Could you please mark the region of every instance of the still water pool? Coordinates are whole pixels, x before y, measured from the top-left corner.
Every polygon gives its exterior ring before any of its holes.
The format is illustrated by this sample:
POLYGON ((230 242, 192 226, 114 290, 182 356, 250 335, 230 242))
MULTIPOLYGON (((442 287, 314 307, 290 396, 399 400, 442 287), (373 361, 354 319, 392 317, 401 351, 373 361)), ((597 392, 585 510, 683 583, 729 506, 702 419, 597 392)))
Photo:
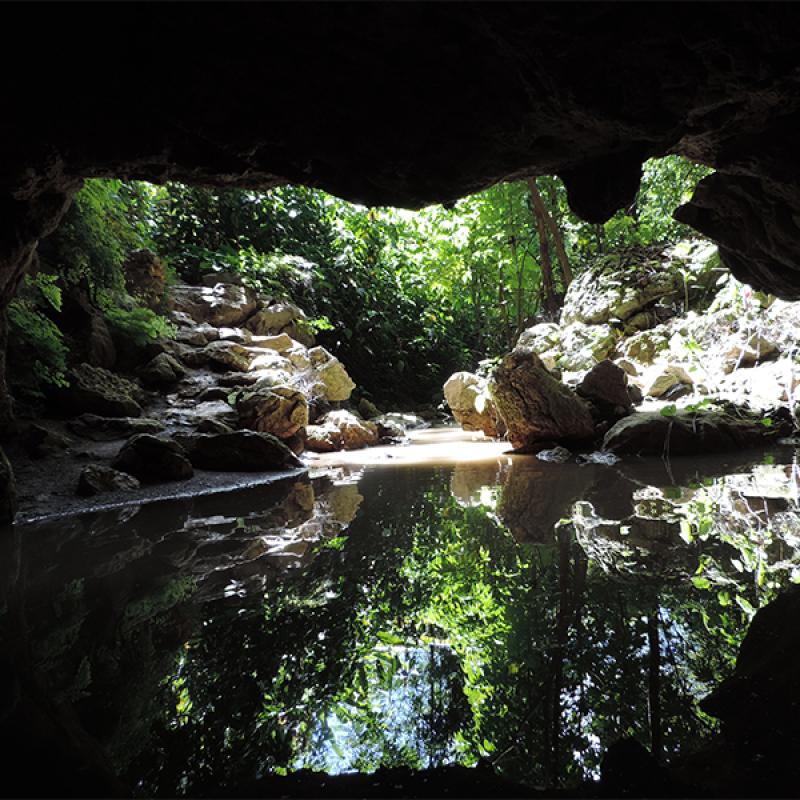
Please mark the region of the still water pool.
POLYGON ((21 526, 2 539, 1 628, 5 685, 3 736, 41 736, 43 745, 106 767, 138 795, 224 794, 261 776, 306 768, 337 773, 400 765, 422 767, 490 761, 499 774, 534 787, 572 786, 596 776, 604 749, 622 736, 634 736, 666 761, 699 747, 717 728, 697 702, 730 673, 750 619, 781 587, 800 580, 799 473, 793 448, 685 460, 631 460, 611 466, 545 463, 532 456, 507 456, 499 445, 447 430, 424 433, 414 446, 317 460, 308 478, 228 494, 120 509, 21 526))

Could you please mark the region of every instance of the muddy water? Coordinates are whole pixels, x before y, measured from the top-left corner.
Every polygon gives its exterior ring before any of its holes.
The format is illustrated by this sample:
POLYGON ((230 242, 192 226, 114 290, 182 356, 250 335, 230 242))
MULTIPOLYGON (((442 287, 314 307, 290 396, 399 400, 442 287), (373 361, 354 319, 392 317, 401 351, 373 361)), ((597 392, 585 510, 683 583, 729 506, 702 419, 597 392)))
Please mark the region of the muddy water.
POLYGON ((225 795, 263 776, 309 768, 334 774, 400 765, 419 767, 490 761, 499 774, 535 787, 573 786, 597 775, 603 750, 622 736, 634 736, 667 762, 702 745, 717 727, 697 702, 732 669, 737 649, 755 610, 800 576, 800 510, 795 452, 790 448, 690 460, 633 460, 612 466, 544 463, 532 456, 509 456, 500 445, 446 428, 419 433, 412 445, 315 458, 309 477, 239 492, 90 514, 18 528, 1 542, 0 625, 4 687, 0 725, 14 784, 14 764, 47 748, 48 773, 15 775, 70 794, 98 775, 142 795, 225 795))

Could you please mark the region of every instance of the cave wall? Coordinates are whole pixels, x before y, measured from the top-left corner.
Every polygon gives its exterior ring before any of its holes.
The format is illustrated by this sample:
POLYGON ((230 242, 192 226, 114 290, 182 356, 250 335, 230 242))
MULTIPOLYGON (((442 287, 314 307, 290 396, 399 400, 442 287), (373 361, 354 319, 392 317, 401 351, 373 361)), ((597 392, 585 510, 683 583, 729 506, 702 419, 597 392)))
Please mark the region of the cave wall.
POLYGON ((559 174, 566 183, 572 208, 588 221, 601 222, 634 198, 644 159, 668 153, 682 153, 716 169, 677 216, 719 243, 724 260, 739 278, 788 299, 800 298, 800 158, 794 146, 800 115, 800 9, 791 4, 327 4, 62 4, 5 6, 6 30, 16 31, 17 46, 0 53, 4 112, 0 125, 0 308, 9 301, 41 238, 54 228, 83 177, 116 177, 263 188, 289 181, 317 186, 356 202, 412 207, 453 200, 504 179, 536 174, 559 174))
POLYGON ((638 185, 641 163, 651 156, 679 152, 718 169, 678 216, 718 242, 726 262, 740 278, 787 298, 800 298, 798 227, 800 216, 800 158, 793 147, 800 115, 800 10, 791 4, 348 4, 121 4, 63 4, 5 6, 7 29, 17 31, 19 51, 4 49, 0 173, 0 306, 8 301, 38 239, 54 226, 81 177, 107 176, 266 188, 288 181, 312 184, 354 201, 412 207, 452 200, 505 178, 558 173, 565 181, 574 211, 598 223, 632 200, 638 185))

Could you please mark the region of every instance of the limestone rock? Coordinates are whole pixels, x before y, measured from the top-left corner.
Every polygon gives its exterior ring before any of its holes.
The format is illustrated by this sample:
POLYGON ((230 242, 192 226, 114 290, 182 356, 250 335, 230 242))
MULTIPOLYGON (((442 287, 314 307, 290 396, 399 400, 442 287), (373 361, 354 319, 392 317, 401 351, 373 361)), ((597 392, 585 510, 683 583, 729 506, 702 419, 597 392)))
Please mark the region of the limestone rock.
POLYGON ((778 353, 778 346, 772 341, 765 338, 758 334, 753 334, 742 344, 737 343, 725 353, 723 370, 728 373, 741 368, 748 368, 768 360, 778 353))
POLYGON ((716 411, 698 412, 681 411, 673 415, 664 415, 659 412, 635 413, 619 421, 605 434, 602 449, 625 454, 678 456, 702 454, 753 447, 786 434, 790 428, 784 423, 779 422, 769 427, 762 426, 758 417, 742 418, 716 411))
POLYGON ((246 372, 250 367, 252 358, 248 350, 241 345, 227 341, 214 341, 205 346, 201 352, 204 358, 213 364, 223 368, 246 372))
POLYGON ((166 269, 163 262, 152 251, 145 249, 133 251, 123 263, 122 269, 128 293, 142 305, 155 311, 160 311, 163 307, 165 302, 166 280, 166 269))
POLYGON ((587 371, 598 362, 608 358, 616 346, 617 336, 613 329, 607 324, 586 325, 580 322, 573 322, 561 329, 560 353, 556 361, 556 365, 563 370, 572 371, 587 371))
POLYGON ((186 371, 176 359, 167 353, 161 353, 138 370, 139 377, 146 386, 157 388, 164 388, 172 386, 177 383, 185 377, 186 371))
POLYGON ((236 402, 236 409, 239 415, 240 423, 245 427, 256 431, 270 433, 281 439, 288 439, 307 426, 309 421, 308 404, 304 395, 296 389, 283 386, 278 386, 272 389, 265 389, 243 393, 236 402))
POLYGON ((659 398, 665 395, 680 384, 690 387, 695 383, 692 378, 684 368, 678 365, 667 365, 652 382, 645 393, 647 396, 659 398))
POLYGON ((222 341, 228 341, 243 345, 247 345, 250 343, 252 336, 246 329, 238 327, 220 327, 218 330, 218 339, 222 341))
POLYGON ((235 431, 231 433, 213 434, 197 434, 177 436, 176 440, 180 443, 194 466, 199 469, 219 471, 267 471, 298 468, 304 466, 295 454, 279 439, 269 434, 250 431, 235 431))
POLYGON ((163 481, 184 480, 192 477, 193 473, 192 465, 183 450, 176 442, 164 439, 148 434, 138 434, 125 443, 111 464, 112 468, 132 475, 144 483, 155 483, 163 481))
POLYGON ((308 350, 308 356, 315 372, 324 387, 324 397, 331 402, 337 402, 347 400, 355 387, 354 383, 339 360, 320 345, 308 350))
POLYGON ((290 303, 279 302, 262 309, 255 314, 248 320, 246 327, 253 333, 260 336, 279 334, 295 320, 303 320, 307 317, 300 308, 290 303))
POLYGON ((261 349, 249 347, 247 350, 250 360, 249 371, 260 372, 266 370, 279 370, 288 374, 294 371, 291 361, 278 353, 277 351, 269 349, 261 349))
POLYGON ((593 421, 588 407, 584 402, 550 374, 536 354, 530 351, 515 351, 505 356, 495 371, 489 384, 489 390, 499 413, 506 425, 508 438, 515 450, 530 447, 541 441, 576 441, 590 438, 594 431, 593 421))
POLYGON ((140 488, 140 482, 133 476, 104 465, 90 464, 81 471, 76 490, 76 494, 86 497, 93 496, 101 493, 124 490, 134 490, 140 488))
POLYGON ((140 416, 142 411, 139 401, 142 397, 142 391, 136 384, 105 369, 84 363, 77 366, 70 370, 67 377, 70 385, 61 392, 63 402, 67 409, 75 413, 87 412, 105 416, 133 417, 140 416))
POLYGON ((318 452, 327 452, 337 450, 353 450, 376 445, 379 441, 378 427, 375 423, 360 419, 350 412, 342 410, 335 410, 327 413, 318 424, 308 426, 306 444, 307 449, 318 452))
POLYGON ((227 326, 232 327, 241 326, 253 315, 257 308, 257 298, 252 291, 239 285, 219 283, 212 287, 182 285, 172 286, 170 293, 170 300, 172 311, 186 314, 197 323, 208 323, 217 327, 227 326))
POLYGON ((117 439, 127 438, 140 433, 147 433, 154 434, 163 431, 165 427, 163 423, 155 419, 139 417, 106 417, 89 413, 85 413, 67 422, 67 427, 74 433, 82 437, 97 441, 111 441, 117 439))
POLYGON ((178 343, 194 347, 204 347, 210 340, 203 331, 193 327, 187 327, 178 329, 175 339, 178 343))
POLYGON ((524 350, 531 350, 537 354, 547 368, 551 371, 556 368, 558 359, 561 354, 561 330, 557 324, 544 322, 533 326, 523 331, 518 338, 515 349, 524 350))
POLYGON ((250 343, 251 347, 270 349, 282 354, 293 348, 297 344, 285 333, 274 335, 251 336, 250 343))
POLYGON ((659 330, 654 329, 636 334, 624 340, 620 346, 620 351, 623 357, 631 361, 646 365, 652 364, 661 353, 669 348, 669 337, 659 330))
POLYGON ((482 431, 486 436, 496 437, 502 435, 505 429, 489 393, 487 380, 469 372, 463 371, 452 374, 445 383, 443 389, 445 399, 459 425, 466 431, 482 431))
POLYGON ((652 310, 659 300, 665 307, 671 304, 682 310, 687 300, 691 303, 706 290, 720 276, 715 248, 702 243, 683 242, 666 250, 659 246, 631 247, 598 257, 589 267, 572 281, 566 293, 561 318, 562 324, 566 325, 576 321, 587 324, 607 323, 615 320, 628 323, 630 330, 651 327, 661 321, 658 313, 652 310))

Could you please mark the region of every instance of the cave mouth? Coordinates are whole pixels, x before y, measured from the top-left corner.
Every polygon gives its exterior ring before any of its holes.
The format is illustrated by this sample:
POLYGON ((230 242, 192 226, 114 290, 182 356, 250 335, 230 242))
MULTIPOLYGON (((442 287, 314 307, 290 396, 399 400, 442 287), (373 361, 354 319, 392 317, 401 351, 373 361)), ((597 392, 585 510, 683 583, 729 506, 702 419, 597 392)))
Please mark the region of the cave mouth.
POLYGON ((797 599, 796 357, 798 280, 796 138, 800 108, 797 6, 586 6, 512 5, 236 6, 230 11, 149 4, 115 19, 105 7, 49 7, 45 26, 37 9, 15 6, 16 30, 35 31, 45 83, 3 49, 7 120, 0 128, 0 428, 0 520, 13 521, 0 588, 0 663, 9 688, 0 717, 14 794, 110 794, 401 793, 529 794, 537 789, 589 795, 789 795, 797 788, 794 616, 797 599), (450 411, 464 433, 445 431, 475 457, 444 466, 394 457, 405 437, 424 450, 428 426, 450 411), (688 199, 666 181, 646 204, 648 172, 684 157, 709 170, 688 199), (213 236, 216 224, 246 227, 259 203, 281 224, 247 236, 213 236), (113 54, 97 55, 96 23, 115 29, 113 54), (418 209, 440 202, 455 208, 405 216, 387 206, 418 209), (304 185, 364 204, 334 213, 337 201, 304 185), (49 767, 32 774, 24 767, 45 748, 49 767), (146 245, 161 230, 171 258, 146 245))
POLYGON ((572 214, 566 185, 552 175, 501 184, 452 204, 415 211, 359 206, 299 185, 259 191, 93 179, 86 182, 9 306, 8 363, 18 428, 5 445, 17 477, 21 512, 7 546, 6 612, 0 616, 4 669, 19 688, 0 726, 18 765, 46 740, 53 751, 52 768, 37 778, 11 770, 12 793, 189 795, 448 793, 513 796, 558 791, 570 796, 758 794, 767 778, 778 793, 794 783, 783 756, 797 740, 791 720, 769 718, 784 699, 752 688, 766 668, 747 659, 751 619, 771 612, 800 571, 793 371, 798 305, 752 289, 724 269, 717 247, 672 216, 708 177, 706 168, 676 156, 646 162, 636 199, 601 226, 572 214), (738 769, 723 769, 743 739, 721 740, 719 719, 732 731, 757 710, 738 769), (526 413, 518 414, 508 386, 519 386, 526 413))

